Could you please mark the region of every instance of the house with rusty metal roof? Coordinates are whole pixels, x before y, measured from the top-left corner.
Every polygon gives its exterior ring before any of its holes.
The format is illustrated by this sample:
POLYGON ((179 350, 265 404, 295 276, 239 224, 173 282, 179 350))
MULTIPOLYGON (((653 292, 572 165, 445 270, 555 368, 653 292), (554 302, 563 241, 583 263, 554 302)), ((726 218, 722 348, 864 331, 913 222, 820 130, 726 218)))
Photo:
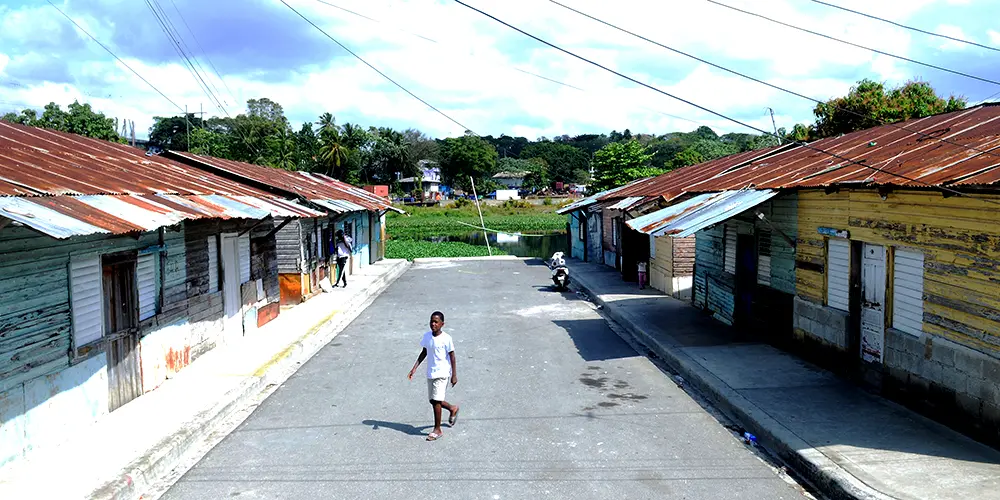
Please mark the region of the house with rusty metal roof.
POLYGON ((279 283, 274 269, 276 220, 326 217, 326 212, 276 194, 128 146, 0 121, 0 419, 5 427, 0 437, 0 464, 16 459, 26 451, 54 443, 161 384, 166 378, 218 344, 241 337, 279 314, 279 283))
POLYGON ((392 206, 391 202, 368 191, 321 174, 289 171, 185 152, 167 151, 163 156, 229 179, 255 187, 323 212, 327 216, 315 218, 276 217, 277 257, 282 306, 297 304, 320 292, 323 281, 337 281, 335 231, 343 231, 353 242, 353 251, 342 272, 349 275, 384 258, 385 250, 385 214, 389 211, 404 212, 392 206))
MULTIPOLYGON (((864 130, 796 146, 746 162, 683 186, 688 194, 670 206, 627 221, 628 229, 658 239, 696 237, 696 252, 693 303, 726 323, 793 349, 813 361, 989 443, 1000 444, 1000 385, 992 374, 1000 373, 1000 105, 980 105, 968 109, 864 130)), ((657 182, 667 185, 669 176, 684 177, 698 165, 668 174, 657 182)))

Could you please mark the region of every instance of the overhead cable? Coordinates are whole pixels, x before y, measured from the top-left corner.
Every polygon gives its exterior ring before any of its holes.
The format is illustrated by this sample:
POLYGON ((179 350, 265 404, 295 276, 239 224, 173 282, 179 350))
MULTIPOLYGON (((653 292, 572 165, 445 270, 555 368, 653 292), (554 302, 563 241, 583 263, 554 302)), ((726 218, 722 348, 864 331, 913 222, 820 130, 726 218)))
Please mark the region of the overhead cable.
POLYGON ((421 98, 368 62, 317 25, 311 20, 290 5, 284 0, 280 0, 283 4, 308 23, 347 52, 384 78, 414 98, 453 123, 461 127, 466 131, 472 132, 472 130, 428 102, 421 98))
MULTIPOLYGON (((453 0, 457 3, 526 36, 565 54, 616 75, 631 82, 731 122, 765 135, 781 138, 775 134, 686 99, 672 94, 630 76, 624 74, 585 57, 570 51, 510 24, 482 10, 472 6, 460 0, 453 0)), ((801 141, 792 142, 800 147, 833 157, 840 160, 869 169, 914 183, 948 192, 955 195, 977 199, 986 202, 1000 205, 1000 201, 972 196, 966 193, 945 186, 935 185, 897 173, 886 171, 882 168, 873 166, 808 144, 801 141)))
POLYGON ((974 46, 989 50, 1000 52, 1000 48, 989 46, 972 41, 963 39, 910 26, 905 25, 886 19, 838 5, 819 0, 810 0, 815 3, 848 12, 893 25, 898 27, 928 35, 943 38, 949 40, 974 46))
POLYGON ((901 56, 838 38, 781 21, 753 12, 742 9, 714 0, 704 0, 710 3, 736 11, 747 15, 763 19, 773 23, 834 41, 882 55, 946 72, 972 79, 996 85, 1000 85, 1000 81, 990 79, 928 63, 901 56))
MULTIPOLYGON (((809 101, 819 104, 828 104, 823 101, 726 67, 661 43, 656 41, 564 4, 556 0, 548 0, 552 3, 609 27, 670 51, 732 74, 809 101)), ((916 135, 922 138, 935 140, 980 153, 1000 157, 1000 155, 990 150, 984 150, 939 137, 935 135, 893 123, 886 125, 916 135)), ((831 106, 833 109, 860 117, 867 118, 864 114, 845 107, 831 106)))

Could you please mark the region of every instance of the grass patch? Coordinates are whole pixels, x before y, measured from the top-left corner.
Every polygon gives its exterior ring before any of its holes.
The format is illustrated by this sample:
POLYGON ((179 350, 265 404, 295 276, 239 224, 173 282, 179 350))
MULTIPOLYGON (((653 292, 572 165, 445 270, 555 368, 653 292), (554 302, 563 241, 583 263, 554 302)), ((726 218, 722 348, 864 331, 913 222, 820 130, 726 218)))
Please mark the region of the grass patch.
MULTIPOLYGON (((425 238, 429 236, 455 236, 465 234, 476 230, 457 222, 480 226, 480 220, 475 205, 458 207, 408 207, 409 217, 391 213, 387 219, 387 231, 392 239, 404 240, 425 238)), ((505 232, 542 233, 566 230, 566 215, 555 214, 551 206, 509 206, 483 206, 483 219, 487 228, 505 232)))
MULTIPOLYGON (((386 243, 386 258, 395 259, 405 259, 411 261, 416 258, 443 257, 447 258, 458 257, 476 257, 489 255, 487 247, 460 242, 444 242, 438 243, 425 241, 389 239, 386 243)), ((498 249, 493 249, 493 255, 505 255, 505 252, 498 249)))

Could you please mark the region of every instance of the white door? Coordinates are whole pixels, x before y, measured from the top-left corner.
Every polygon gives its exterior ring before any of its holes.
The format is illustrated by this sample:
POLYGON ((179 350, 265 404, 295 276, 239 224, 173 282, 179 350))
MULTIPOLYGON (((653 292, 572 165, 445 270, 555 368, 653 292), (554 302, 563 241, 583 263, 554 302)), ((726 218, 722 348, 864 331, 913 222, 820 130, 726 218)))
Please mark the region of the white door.
POLYGON ((238 238, 236 234, 222 234, 221 254, 223 271, 223 291, 225 322, 225 338, 231 338, 242 336, 242 322, 240 316, 240 275, 238 238))
POLYGON ((861 356, 864 361, 881 363, 884 343, 886 280, 886 247, 866 243, 863 248, 862 267, 861 340, 861 356))

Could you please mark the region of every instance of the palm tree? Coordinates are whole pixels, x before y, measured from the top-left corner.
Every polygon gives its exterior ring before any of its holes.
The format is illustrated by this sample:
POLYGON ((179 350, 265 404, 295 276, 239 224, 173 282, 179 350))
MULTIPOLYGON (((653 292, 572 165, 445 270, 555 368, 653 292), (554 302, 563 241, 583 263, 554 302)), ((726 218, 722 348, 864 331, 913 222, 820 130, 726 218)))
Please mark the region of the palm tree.
POLYGON ((335 127, 323 129, 321 136, 321 158, 327 169, 327 174, 338 179, 341 167, 348 159, 349 149, 343 145, 340 133, 335 127))
POLYGON ((294 141, 289 136, 287 129, 282 129, 276 138, 278 142, 276 153, 277 157, 275 162, 277 167, 286 170, 296 170, 296 154, 294 141))

